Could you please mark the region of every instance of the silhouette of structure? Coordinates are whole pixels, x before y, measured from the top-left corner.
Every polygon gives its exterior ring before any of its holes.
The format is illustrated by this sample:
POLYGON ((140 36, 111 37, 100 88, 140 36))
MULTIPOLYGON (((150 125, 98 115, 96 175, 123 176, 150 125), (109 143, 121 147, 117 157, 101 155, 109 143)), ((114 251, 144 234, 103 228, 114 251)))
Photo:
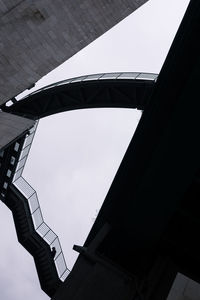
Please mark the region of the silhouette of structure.
POLYGON ((2 111, 8 115, 12 114, 35 122, 40 118, 54 113, 72 109, 107 106, 138 108, 144 111, 135 133, 94 224, 83 246, 74 245, 74 250, 80 254, 71 272, 67 269, 58 238, 44 222, 35 192, 21 176, 26 157, 36 128, 27 129, 32 124, 26 124, 25 134, 4 148, 0 155, 2 172, 0 185, 2 201, 12 210, 19 240, 34 257, 42 289, 54 300, 75 299, 134 300, 138 299, 159 300, 189 297, 193 300, 199 299, 198 285, 193 281, 200 282, 200 250, 198 244, 198 239, 200 228, 200 212, 199 208, 200 184, 200 143, 198 139, 200 124, 199 111, 200 113, 199 88, 200 46, 198 42, 200 31, 200 4, 198 0, 191 1, 158 78, 155 74, 128 73, 100 74, 93 76, 85 76, 57 83, 32 94, 18 102, 14 101, 10 106, 5 104, 1 106, 2 111), (193 287, 193 295, 177 295, 176 285, 180 291, 187 282, 187 277, 192 279, 189 284, 193 287), (174 283, 174 290, 169 291, 176 277, 179 282, 174 283), (53 246, 56 250, 56 256, 52 257, 53 246), (192 108, 192 114, 188 113, 188 108, 192 108))
MULTIPOLYGON (((69 274, 58 237, 56 235, 44 221, 42 215, 36 192, 22 176, 23 169, 27 158, 37 125, 36 123, 27 133, 7 147, 1 152, 2 162, 1 164, 2 172, 0 187, 1 191, 1 200, 12 210, 19 242, 30 252, 34 258, 41 286, 44 292, 51 297, 69 274)), ((58 82, 33 93, 21 100, 5 104, 2 109, 7 115, 11 114, 22 115, 25 119, 35 122, 42 117, 55 113, 68 110, 92 107, 124 107, 144 109, 147 104, 155 83, 157 76, 156 74, 140 73, 113 73, 89 75, 58 82)))

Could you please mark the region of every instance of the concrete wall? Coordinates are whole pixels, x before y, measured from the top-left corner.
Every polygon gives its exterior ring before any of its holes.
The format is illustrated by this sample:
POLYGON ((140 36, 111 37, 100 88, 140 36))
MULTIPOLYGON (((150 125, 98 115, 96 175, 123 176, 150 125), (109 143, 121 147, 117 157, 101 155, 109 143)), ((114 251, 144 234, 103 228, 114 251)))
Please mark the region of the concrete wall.
POLYGON ((0 150, 5 147, 10 143, 13 141, 24 132, 29 129, 34 125, 35 121, 21 117, 7 113, 3 112, 0 112, 0 150))
MULTIPOLYGON (((98 300, 113 300, 111 299, 120 300, 134 300, 139 299, 137 294, 135 291, 135 283, 126 274, 108 267, 104 264, 94 263, 88 261, 82 257, 79 256, 78 261, 74 266, 74 268, 71 273, 62 286, 57 291, 51 300, 86 300, 84 299, 91 300, 93 299, 98 300)), ((190 279, 182 274, 178 273, 168 296, 166 300, 200 300, 200 284, 190 279)))
POLYGON ((102 34, 131 13, 148 0, 100 0, 96 1, 90 0, 39 0, 35 1, 31 0, 0 0, 0 70, 1 74, 0 81, 0 104, 23 91, 38 80, 102 34))
POLYGON ((135 295, 135 286, 132 278, 125 273, 120 270, 113 267, 113 265, 106 262, 105 263, 90 261, 83 257, 79 257, 78 261, 75 265, 73 269, 68 277, 63 284, 59 288, 56 293, 51 300, 118 300, 134 300, 133 296, 135 295))
POLYGON ((167 300, 199 300, 200 298, 200 284, 190 279, 182 274, 178 273, 176 278, 174 282, 168 297, 167 300))

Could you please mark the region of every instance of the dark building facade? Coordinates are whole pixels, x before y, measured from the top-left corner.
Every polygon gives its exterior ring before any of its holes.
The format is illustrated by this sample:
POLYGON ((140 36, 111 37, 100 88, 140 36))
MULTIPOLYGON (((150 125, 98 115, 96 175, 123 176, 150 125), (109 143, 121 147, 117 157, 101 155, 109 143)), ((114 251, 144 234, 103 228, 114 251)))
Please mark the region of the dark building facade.
POLYGON ((30 252, 34 259, 41 287, 45 293, 51 297, 63 285, 63 281, 69 276, 69 271, 67 267, 58 237, 44 221, 36 192, 22 176, 23 170, 31 145, 37 125, 37 120, 48 115, 63 111, 93 107, 122 107, 144 109, 155 84, 157 78, 157 74, 139 73, 113 73, 89 75, 58 82, 33 93, 21 100, 8 105, 2 105, 3 114, 12 116, 33 122, 30 129, 26 128, 26 130, 23 134, 8 145, 0 152, 1 162, 1 179, 0 183, 1 195, 1 199, 8 207, 12 211, 14 219, 19 242, 30 252))
POLYGON ((200 252, 198 240, 200 229, 200 211, 199 207, 200 191, 200 143, 198 138, 200 127, 200 104, 199 100, 200 94, 199 86, 200 48, 198 41, 200 32, 200 5, 198 0, 191 1, 158 78, 156 74, 130 73, 99 74, 66 80, 42 89, 19 101, 12 101, 11 105, 1 105, 2 114, 19 117, 28 121, 22 125, 23 129, 18 139, 13 135, 8 145, 0 152, 1 166, 1 179, 0 184, 1 200, 12 210, 19 242, 33 255, 42 289, 54 300, 91 300, 107 300, 111 299, 122 300, 195 300, 199 299, 200 267, 200 252), (36 194, 21 175, 36 128, 35 121, 48 115, 67 110, 94 107, 112 107, 136 108, 143 110, 141 119, 96 220, 83 246, 74 244, 74 250, 80 254, 71 272, 66 267, 60 245, 56 235, 44 221, 36 194), (192 110, 192 114, 188 114, 188 109, 192 110))

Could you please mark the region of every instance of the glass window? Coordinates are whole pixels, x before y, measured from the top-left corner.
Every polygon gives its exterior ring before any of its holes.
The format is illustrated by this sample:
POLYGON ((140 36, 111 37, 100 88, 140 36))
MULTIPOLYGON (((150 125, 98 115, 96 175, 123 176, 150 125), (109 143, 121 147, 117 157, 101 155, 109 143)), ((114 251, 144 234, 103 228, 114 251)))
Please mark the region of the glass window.
POLYGON ((57 235, 51 230, 44 236, 44 239, 49 245, 56 239, 57 235))
POLYGON ((77 77, 73 79, 72 79, 70 83, 80 82, 84 80, 87 76, 80 76, 82 77, 77 77))
POLYGON ((136 79, 136 77, 141 73, 135 72, 125 72, 121 74, 117 79, 136 79))
POLYGON ((5 189, 7 189, 8 185, 8 183, 6 182, 4 182, 3 187, 5 189))
POLYGON ((100 79, 102 80, 103 79, 117 79, 118 77, 121 73, 107 73, 103 75, 103 77, 102 75, 100 79))
POLYGON ((23 179, 25 178, 20 177, 15 183, 16 186, 20 191, 27 199, 35 193, 35 190, 23 179))
POLYGON ((13 103, 10 99, 7 103, 6 101, 6 106, 8 107, 12 105, 13 103))
POLYGON ((15 151, 18 152, 20 144, 17 142, 16 141, 14 148, 15 151))
POLYGON ((23 167, 24 167, 26 161, 26 157, 25 157, 19 161, 17 165, 16 171, 17 171, 23 167))
POLYGON ((37 232, 41 235, 39 236, 44 237, 44 235, 46 235, 49 230, 50 232, 50 230, 49 226, 45 223, 44 222, 37 228, 37 232))
POLYGON ((10 164, 13 165, 14 165, 15 161, 15 157, 13 156, 11 156, 10 164))
POLYGON ((16 186, 16 182, 18 179, 19 181, 21 176, 23 169, 22 167, 20 170, 15 173, 12 181, 14 184, 14 181, 16 186))
POLYGON ((6 176, 9 177, 11 177, 12 172, 10 171, 12 170, 8 169, 7 172, 6 176))
POLYGON ((36 229, 43 223, 43 219, 40 208, 38 208, 32 215, 32 217, 35 229, 36 229))
POLYGON ((34 136, 34 133, 33 133, 29 135, 25 140, 23 147, 23 150, 25 148, 30 144, 31 144, 32 141, 34 136))
POLYGON ((66 269, 66 265, 63 254, 61 252, 60 255, 56 258, 55 263, 58 273, 59 277, 63 275, 67 268, 66 269))
POLYGON ((91 74, 93 75, 89 75, 82 81, 87 81, 96 80, 101 79, 99 78, 103 75, 101 74, 91 74))
POLYGON ((28 201, 31 213, 33 213, 39 206, 38 200, 36 192, 28 199, 28 201))
POLYGON ((20 159, 18 160, 22 160, 25 156, 27 156, 30 148, 29 145, 27 147, 23 149, 20 155, 20 159))
POLYGON ((156 79, 158 75, 157 74, 145 73, 140 73, 137 77, 137 79, 142 80, 152 80, 152 81, 156 79))

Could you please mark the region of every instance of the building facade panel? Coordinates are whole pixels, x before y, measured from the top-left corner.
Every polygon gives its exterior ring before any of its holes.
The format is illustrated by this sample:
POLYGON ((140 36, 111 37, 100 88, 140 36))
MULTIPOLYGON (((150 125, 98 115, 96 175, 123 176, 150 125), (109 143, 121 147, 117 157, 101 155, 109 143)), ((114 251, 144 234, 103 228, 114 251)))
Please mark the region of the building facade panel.
POLYGON ((0 150, 7 146, 9 144, 24 132, 29 129, 34 125, 35 121, 25 118, 21 117, 11 114, 3 112, 0 112, 0 150))
POLYGON ((21 1, 17 0, 14 1, 0 0, 0 14, 1 18, 0 23, 0 59, 1 81, 0 104, 23 91, 84 47, 108 30, 148 0, 136 0, 132 1, 126 0, 114 0, 116 1, 101 0, 97 1, 87 0, 66 1, 62 0, 55 1, 51 0, 41 0, 37 1, 25 0, 21 1))

